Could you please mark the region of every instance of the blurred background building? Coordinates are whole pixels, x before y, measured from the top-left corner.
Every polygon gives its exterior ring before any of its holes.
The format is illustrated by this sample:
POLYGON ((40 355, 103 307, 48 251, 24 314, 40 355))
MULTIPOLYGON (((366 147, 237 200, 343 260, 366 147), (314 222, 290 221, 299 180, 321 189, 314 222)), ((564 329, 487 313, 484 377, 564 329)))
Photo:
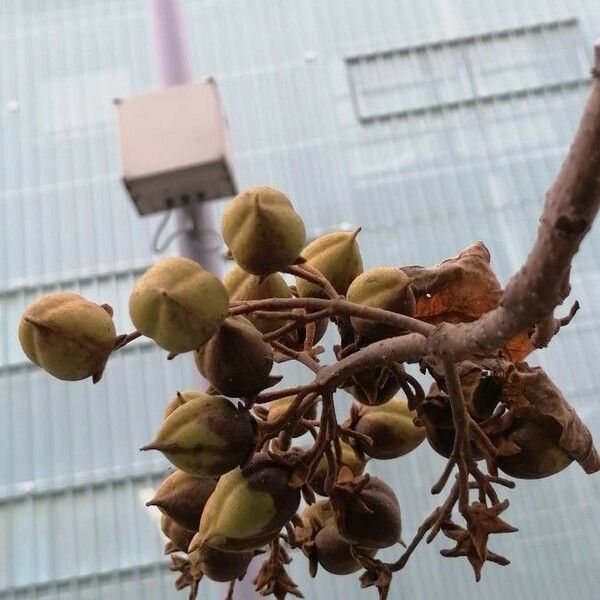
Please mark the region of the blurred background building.
MULTIPOLYGON (((267 182, 286 191, 304 216, 310 236, 341 226, 362 225, 361 246, 366 265, 433 264, 478 239, 486 241, 502 282, 519 266, 533 237, 543 196, 565 154, 588 89, 592 42, 600 33, 600 11, 596 0, 185 0, 184 5, 195 77, 216 77, 230 122, 239 187, 267 182)), ((155 432, 164 404, 174 391, 195 385, 194 365, 184 356, 167 364, 164 353, 142 340, 114 356, 102 382, 59 383, 26 362, 15 337, 18 319, 27 302, 44 292, 63 288, 114 305, 119 331, 128 331, 127 298, 134 279, 157 258, 150 245, 160 217, 139 218, 121 187, 113 99, 156 88, 150 17, 146 0, 1 0, 0 5, 0 599, 185 599, 175 592, 154 518, 143 504, 168 467, 161 457, 137 451, 155 432)), ((600 482, 573 466, 548 481, 520 482, 508 518, 521 532, 495 540, 493 549, 513 559, 508 569, 486 564, 481 583, 475 584, 467 562, 439 558, 442 541, 420 548, 395 581, 391 597, 428 599, 597 598, 599 585, 600 482)), ((573 294, 584 308, 540 358, 600 441, 600 236, 595 229, 578 255, 573 275, 573 294)), ((406 539, 438 501, 427 493, 442 463, 425 444, 411 457, 373 467, 394 484, 402 504, 406 539)), ((308 599, 375 597, 373 590, 358 592, 357 576, 308 578, 304 558, 299 555, 291 572, 308 599)), ((222 588, 201 585, 201 598, 222 598, 222 588)))

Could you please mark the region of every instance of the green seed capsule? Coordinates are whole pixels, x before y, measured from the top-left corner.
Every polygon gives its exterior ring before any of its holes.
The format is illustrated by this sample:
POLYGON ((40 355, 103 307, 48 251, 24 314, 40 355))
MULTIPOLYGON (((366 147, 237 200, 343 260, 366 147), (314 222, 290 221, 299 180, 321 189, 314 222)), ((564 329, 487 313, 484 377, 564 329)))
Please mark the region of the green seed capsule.
POLYGON ((237 407, 224 397, 204 394, 198 398, 190 400, 172 412, 164 421, 152 443, 146 446, 141 450, 160 450, 172 464, 189 474, 196 476, 220 475, 233 469, 244 461, 252 450, 255 442, 255 421, 246 409, 237 407))
MULTIPOLYGON (((328 279, 338 294, 345 295, 351 283, 363 270, 363 262, 356 239, 359 230, 352 232, 338 231, 321 236, 308 245, 302 252, 302 256, 311 265, 320 271, 328 279)), ((296 276, 296 285, 298 294, 302 297, 326 298, 325 293, 321 287, 302 278, 296 276)))
POLYGON ((132 322, 141 333, 153 339, 158 345, 172 353, 183 353, 200 347, 215 333, 226 316, 229 308, 229 298, 225 288, 221 281, 194 261, 183 257, 174 257, 162 260, 151 267, 139 278, 134 287, 129 300, 129 311, 132 322))
POLYGON ((378 406, 357 406, 356 423, 353 428, 358 432, 370 437, 373 442, 372 447, 358 439, 357 443, 364 453, 376 459, 393 459, 407 454, 419 446, 426 436, 426 428, 416 426, 413 421, 416 416, 414 412, 409 410, 407 400, 401 397, 395 397, 382 405, 378 406))
POLYGON ((230 201, 225 210, 221 226, 222 235, 236 262, 246 271, 255 275, 265 276, 278 271, 293 263, 299 256, 305 241, 305 228, 300 216, 296 213, 289 199, 280 191, 265 185, 247 189, 230 201))
POLYGON ((69 381, 81 380, 94 375, 102 370, 115 344, 116 332, 111 313, 104 307, 89 301, 77 294, 65 292, 57 292, 42 296, 31 303, 26 309, 19 324, 19 338, 22 349, 30 360, 58 379, 69 381))
MULTIPOLYGON (((415 300, 413 292, 410 286, 410 278, 400 269, 388 267, 378 267, 367 271, 359 275, 351 284, 347 293, 347 300, 372 308, 378 308, 405 315, 413 315, 415 308, 415 300)), ((368 339, 382 339, 399 335, 403 333, 403 329, 382 324, 366 319, 355 317, 351 317, 352 326, 356 332, 368 339)))
POLYGON ((215 490, 206 504, 200 523, 199 530, 190 547, 190 551, 207 546, 221 550, 237 552, 259 549, 273 539, 296 512, 300 499, 300 490, 289 486, 289 469, 261 454, 254 457, 251 463, 242 469, 238 468, 220 478, 215 490))
MULTIPOLYGON (((264 278, 248 273, 237 265, 224 276, 224 284, 229 294, 231 300, 242 301, 260 300, 274 298, 292 298, 292 293, 282 276, 278 273, 273 273, 264 278)), ((249 314, 248 318, 261 333, 266 334, 276 330, 285 324, 283 320, 265 319, 249 314)))
POLYGON ((163 416, 163 420, 167 418, 170 414, 180 406, 193 399, 201 397, 205 395, 204 393, 197 390, 183 390, 185 391, 179 392, 167 403, 163 416))
MULTIPOLYGON (((267 414, 267 421, 272 422, 279 418, 283 414, 287 411, 289 407, 296 397, 290 396, 283 398, 271 402, 268 407, 267 414)), ((316 405, 313 405, 311 409, 302 416, 306 419, 311 420, 316 419, 316 405)), ((294 438, 300 437, 308 431, 306 427, 299 425, 293 434, 294 438)))

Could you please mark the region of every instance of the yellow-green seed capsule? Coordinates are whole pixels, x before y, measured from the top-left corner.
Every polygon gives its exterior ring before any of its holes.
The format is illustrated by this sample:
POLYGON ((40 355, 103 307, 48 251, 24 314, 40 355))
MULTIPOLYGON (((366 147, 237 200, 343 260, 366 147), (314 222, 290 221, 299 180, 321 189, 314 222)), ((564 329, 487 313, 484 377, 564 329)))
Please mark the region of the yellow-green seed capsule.
POLYGON ((396 396, 384 404, 377 406, 356 406, 355 415, 356 422, 353 428, 358 432, 370 437, 373 442, 372 447, 358 439, 357 443, 364 453, 376 459, 393 459, 407 454, 419 446, 426 436, 426 429, 415 425, 413 421, 416 416, 415 412, 409 410, 406 398, 396 396))
POLYGON ((163 416, 163 421, 175 410, 182 405, 191 400, 197 398, 201 397, 205 395, 203 392, 196 390, 185 390, 181 392, 178 391, 174 397, 167 403, 163 416))
MULTIPOLYGON (((260 300, 274 298, 292 298, 292 293, 284 279, 279 273, 274 273, 262 278, 247 272, 238 266, 234 266, 225 276, 223 281, 231 300, 244 301, 260 300)), ((264 334, 272 332, 284 325, 286 321, 261 318, 249 313, 248 318, 259 331, 264 334)))
POLYGON ((291 264, 298 258, 305 242, 305 229, 301 218, 296 212, 287 196, 277 189, 266 186, 258 186, 247 189, 230 201, 225 210, 221 225, 222 235, 235 260, 244 270, 255 275, 265 276, 278 271, 291 264))
POLYGON ((229 299, 226 289, 220 280, 195 261, 181 257, 163 259, 151 267, 138 279, 132 291, 129 301, 129 311, 132 322, 142 334, 153 339, 158 345, 172 353, 188 352, 200 347, 215 333, 227 315, 229 304, 229 299))
POLYGON ((252 450, 255 442, 255 421, 246 409, 237 407, 233 403, 221 396, 202 394, 199 398, 193 399, 185 403, 172 412, 164 421, 152 443, 146 446, 141 450, 160 450, 172 464, 189 474, 197 476, 221 475, 233 469, 244 461, 252 450))
MULTIPOLYGON (((415 308, 415 299, 410 284, 410 278, 400 269, 389 267, 379 267, 366 271, 357 277, 348 288, 347 297, 349 301, 373 308, 378 308, 405 315, 413 315, 415 308)), ((378 323, 374 321, 352 316, 351 320, 352 326, 356 332, 367 338, 374 339, 381 339, 401 334, 403 329, 378 323)))
MULTIPOLYGON (((273 422, 288 410, 291 404, 295 400, 295 396, 291 396, 283 398, 271 402, 268 407, 267 418, 267 422, 273 422)), ((313 405, 310 410, 303 414, 303 419, 312 420, 316 418, 316 405, 313 405)), ((300 424, 293 433, 294 438, 302 436, 308 431, 306 427, 300 424)))
POLYGON ((195 362, 199 371, 219 393, 232 397, 246 397, 257 393, 267 386, 273 363, 273 351, 270 345, 263 341, 261 333, 244 317, 228 317, 210 340, 194 353, 195 362))
MULTIPOLYGON (((319 270, 332 285, 338 294, 345 295, 351 283, 363 270, 363 264, 356 238, 360 230, 352 232, 340 231, 323 235, 312 242, 302 251, 302 255, 310 265, 319 270)), ((299 296, 304 297, 325 298, 326 296, 322 287, 296 276, 296 286, 299 296)))
POLYGON ((81 380, 101 372, 115 344, 116 332, 110 310, 73 293, 65 292, 58 292, 45 295, 32 302, 26 309, 20 321, 18 334, 22 349, 30 360, 58 379, 69 381, 81 380))
POLYGON ((190 552, 206 546, 226 551, 237 552, 259 549, 273 539, 296 512, 300 499, 300 490, 289 486, 289 469, 273 461, 265 455, 261 454, 254 457, 251 463, 242 469, 238 468, 220 478, 216 488, 206 504, 200 523, 199 530, 189 548, 190 552))

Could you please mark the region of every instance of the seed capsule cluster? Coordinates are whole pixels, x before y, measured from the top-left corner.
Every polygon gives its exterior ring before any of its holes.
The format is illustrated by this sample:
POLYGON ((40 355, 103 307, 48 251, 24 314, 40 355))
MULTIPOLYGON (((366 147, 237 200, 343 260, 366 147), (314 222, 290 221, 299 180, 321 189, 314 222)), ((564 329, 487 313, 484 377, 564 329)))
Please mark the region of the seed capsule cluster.
POLYGON ((166 553, 171 554, 178 589, 189 588, 193 600, 203 577, 222 582, 243 578, 253 557, 268 552, 255 582, 258 592, 282 597, 301 594, 285 570, 291 548, 306 556, 313 577, 319 566, 330 573, 342 576, 362 570, 362 587, 376 586, 385 599, 393 571, 400 570, 426 531, 433 537, 440 531, 458 544, 443 556, 467 556, 478 577, 485 559, 505 565, 507 560, 486 549, 489 534, 515 530, 497 516, 506 509, 492 484, 511 485, 501 474, 523 479, 548 478, 577 460, 588 473, 600 469, 600 461, 588 430, 542 369, 529 367, 523 360, 531 346, 528 331, 521 335, 518 361, 509 347, 456 364, 453 371, 428 349, 420 358, 421 378, 431 377, 429 391, 393 356, 402 343, 446 323, 469 322, 500 304, 500 285, 490 267, 490 254, 480 242, 434 267, 377 267, 365 269, 359 246, 359 230, 329 232, 305 246, 305 226, 286 195, 272 187, 260 186, 247 189, 229 203, 222 219, 222 234, 235 263, 222 281, 192 260, 175 256, 158 262, 143 274, 132 289, 128 308, 135 333, 117 336, 110 308, 65 291, 40 297, 26 308, 18 328, 24 354, 60 380, 99 379, 112 352, 144 335, 169 353, 168 359, 191 360, 210 386, 205 390, 178 390, 167 403, 153 440, 141 449, 160 451, 173 467, 147 504, 160 510, 166 553), (415 542, 396 563, 383 563, 377 553, 402 542, 400 501, 386 481, 369 473, 369 461, 403 459, 427 439, 426 447, 449 459, 437 489, 442 490, 455 465, 459 474, 446 502, 423 523, 415 542), (294 388, 281 383, 278 364, 292 359, 313 373, 314 380, 294 388), (336 364, 324 365, 320 342, 333 336, 336 364), (452 521, 455 504, 467 527, 452 521), (477 488, 477 502, 468 495, 477 488))

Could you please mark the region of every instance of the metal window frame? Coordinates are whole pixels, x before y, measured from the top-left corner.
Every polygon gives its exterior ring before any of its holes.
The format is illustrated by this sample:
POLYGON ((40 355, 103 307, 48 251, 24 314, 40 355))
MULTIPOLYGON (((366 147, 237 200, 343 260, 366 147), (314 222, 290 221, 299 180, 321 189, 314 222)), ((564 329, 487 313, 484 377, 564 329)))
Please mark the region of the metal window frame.
POLYGON ((562 90, 588 86, 592 80, 591 74, 586 77, 579 77, 536 86, 528 86, 500 93, 474 96, 468 99, 428 104, 421 106, 370 115, 361 114, 359 96, 352 70, 355 66, 369 61, 384 60, 419 52, 438 51, 445 48, 464 47, 478 42, 494 40, 540 32, 576 28, 580 31, 578 18, 571 17, 511 28, 507 28, 429 42, 347 56, 344 60, 350 95, 356 116, 361 124, 379 123, 395 119, 434 113, 482 104, 547 93, 554 93, 562 90))

